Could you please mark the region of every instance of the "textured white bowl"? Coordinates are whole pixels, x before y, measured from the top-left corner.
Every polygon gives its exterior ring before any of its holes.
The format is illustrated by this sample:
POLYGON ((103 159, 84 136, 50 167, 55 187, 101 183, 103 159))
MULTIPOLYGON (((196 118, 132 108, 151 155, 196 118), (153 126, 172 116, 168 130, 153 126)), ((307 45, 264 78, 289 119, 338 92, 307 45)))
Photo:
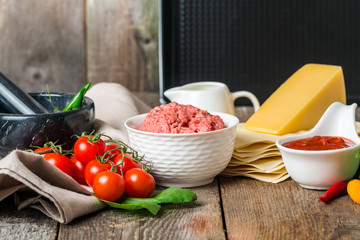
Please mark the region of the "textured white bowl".
POLYGON ((234 147, 236 127, 240 121, 237 118, 229 114, 212 112, 212 114, 219 115, 224 121, 226 128, 219 130, 203 133, 177 134, 154 133, 137 130, 142 126, 147 114, 138 115, 125 121, 125 125, 128 131, 130 145, 141 154, 145 154, 145 160, 153 163, 152 174, 155 178, 158 185, 163 186, 192 187, 204 185, 212 182, 215 176, 225 169, 231 159, 234 147))
POLYGON ((286 137, 278 140, 276 144, 280 151, 286 168, 292 179, 298 183, 302 187, 310 189, 325 190, 336 183, 351 179, 355 174, 359 166, 359 160, 358 153, 360 149, 360 139, 357 133, 355 123, 355 114, 356 104, 349 106, 336 102, 329 107, 315 127, 309 132, 302 135, 286 137), (312 151, 291 149, 283 146, 284 143, 295 140, 316 136, 316 135, 325 136, 339 136, 347 138, 355 142, 357 145, 347 148, 332 150, 312 151))

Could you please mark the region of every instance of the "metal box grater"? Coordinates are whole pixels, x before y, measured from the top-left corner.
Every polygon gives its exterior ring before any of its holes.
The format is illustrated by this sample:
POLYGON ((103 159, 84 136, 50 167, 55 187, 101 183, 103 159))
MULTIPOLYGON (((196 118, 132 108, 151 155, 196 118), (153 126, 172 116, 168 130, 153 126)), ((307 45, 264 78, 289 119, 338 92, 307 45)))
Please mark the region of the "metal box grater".
MULTIPOLYGON (((262 104, 293 72, 307 63, 317 63, 339 65, 343 66, 348 102, 360 102, 360 1, 356 0, 290 0, 159 0, 159 24, 160 96, 162 104, 167 101, 163 94, 166 89, 192 82, 201 81, 217 81, 226 83, 231 91, 246 90, 253 92, 262 104)), ((237 105, 251 103, 246 100, 237 100, 237 105)))

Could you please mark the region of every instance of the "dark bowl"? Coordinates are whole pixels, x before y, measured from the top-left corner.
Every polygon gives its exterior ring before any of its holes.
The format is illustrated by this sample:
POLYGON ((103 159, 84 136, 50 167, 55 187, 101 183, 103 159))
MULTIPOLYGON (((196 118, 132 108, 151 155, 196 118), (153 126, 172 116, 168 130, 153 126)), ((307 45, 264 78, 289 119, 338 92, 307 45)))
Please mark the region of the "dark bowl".
MULTIPOLYGON (((0 106, 0 156, 2 157, 6 155, 11 151, 15 149, 25 150, 37 146, 41 146, 46 142, 51 141, 62 145, 64 149, 71 149, 76 139, 76 135, 80 135, 84 132, 91 132, 94 127, 94 102, 89 97, 84 97, 83 103, 83 107, 75 110, 60 112, 56 112, 51 104, 48 93, 30 93, 31 96, 47 109, 50 113, 44 114, 27 115, 4 113, 0 106)), ((66 93, 50 93, 53 104, 59 109, 63 109, 74 95, 66 93)))

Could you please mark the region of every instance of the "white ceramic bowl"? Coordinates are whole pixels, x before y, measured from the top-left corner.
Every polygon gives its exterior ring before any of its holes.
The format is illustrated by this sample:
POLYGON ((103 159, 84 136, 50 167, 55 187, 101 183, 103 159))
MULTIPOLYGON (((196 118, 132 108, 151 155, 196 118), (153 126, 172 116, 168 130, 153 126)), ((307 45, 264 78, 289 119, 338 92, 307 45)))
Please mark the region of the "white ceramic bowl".
POLYGON ((151 173, 155 177, 157 185, 169 187, 171 186, 186 187, 192 187, 204 185, 212 182, 215 176, 225 169, 231 159, 234 147, 236 127, 240 121, 237 118, 229 114, 212 112, 212 114, 219 115, 224 121, 226 128, 214 131, 202 133, 178 134, 153 133, 138 130, 143 124, 146 114, 135 116, 125 121, 125 125, 128 131, 130 145, 141 154, 145 154, 145 160, 152 162, 153 166, 151 173))
POLYGON ((304 188, 323 190, 327 189, 334 184, 343 181, 351 179, 355 174, 359 166, 359 158, 356 156, 360 149, 360 140, 357 134, 355 123, 355 112, 356 104, 348 106, 337 102, 331 105, 324 114, 316 126, 309 132, 305 134, 296 136, 286 137, 278 140, 276 144, 280 151, 286 168, 292 179, 297 182, 304 188), (347 138, 355 142, 357 145, 347 148, 332 150, 311 151, 291 149, 283 146, 284 143, 295 140, 316 136, 316 135, 327 136, 339 136, 347 138))

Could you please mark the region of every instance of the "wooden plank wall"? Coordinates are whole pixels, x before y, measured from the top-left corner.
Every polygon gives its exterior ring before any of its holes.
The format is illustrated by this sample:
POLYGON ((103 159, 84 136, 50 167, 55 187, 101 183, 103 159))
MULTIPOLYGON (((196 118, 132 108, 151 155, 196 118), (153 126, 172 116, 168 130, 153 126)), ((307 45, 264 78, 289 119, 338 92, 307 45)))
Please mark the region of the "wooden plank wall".
POLYGON ((158 94, 158 18, 158 0, 50 0, 0 0, 0 70, 25 91, 30 92, 45 91, 47 83, 51 91, 66 92, 75 92, 87 82, 117 82, 122 84, 142 98, 157 99, 153 96, 158 94))

